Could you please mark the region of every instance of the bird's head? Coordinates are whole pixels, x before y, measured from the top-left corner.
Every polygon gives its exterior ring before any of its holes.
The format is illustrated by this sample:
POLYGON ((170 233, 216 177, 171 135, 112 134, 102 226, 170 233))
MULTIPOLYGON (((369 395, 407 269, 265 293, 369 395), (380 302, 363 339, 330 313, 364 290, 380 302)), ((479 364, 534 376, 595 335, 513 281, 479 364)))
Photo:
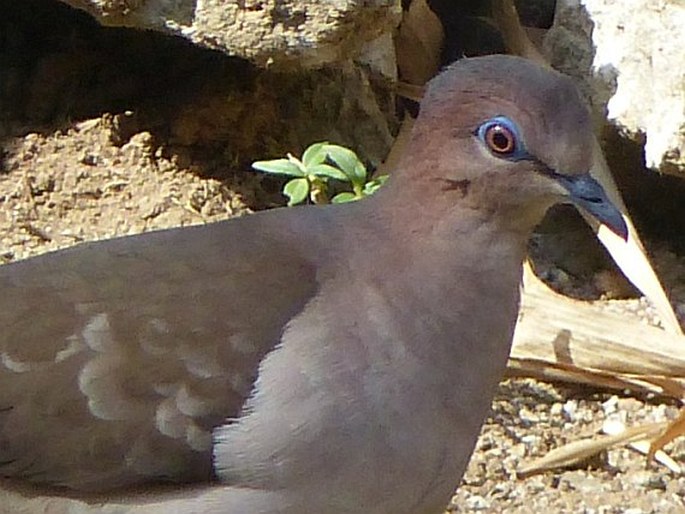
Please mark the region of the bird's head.
POLYGON ((459 205, 472 205, 482 212, 513 220, 522 226, 531 228, 553 203, 571 202, 593 216, 623 238, 627 238, 627 228, 620 212, 590 173, 593 162, 594 139, 589 112, 580 94, 570 78, 521 58, 500 55, 461 60, 446 69, 429 83, 400 172, 411 180, 422 182, 425 187, 442 188, 442 198, 460 196, 459 205))

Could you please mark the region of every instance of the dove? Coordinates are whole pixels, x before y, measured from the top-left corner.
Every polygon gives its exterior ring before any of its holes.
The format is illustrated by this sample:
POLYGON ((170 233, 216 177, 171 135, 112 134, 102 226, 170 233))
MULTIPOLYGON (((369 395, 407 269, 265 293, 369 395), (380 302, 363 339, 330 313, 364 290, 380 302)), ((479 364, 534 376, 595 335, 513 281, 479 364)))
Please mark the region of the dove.
POLYGON ((528 238, 549 207, 560 202, 572 203, 624 238, 628 232, 621 214, 591 174, 593 129, 585 103, 570 78, 514 56, 490 56, 459 60, 430 81, 408 144, 388 182, 375 195, 354 203, 277 209, 206 225, 172 229, 83 244, 0 267, 0 477, 0 512, 151 514, 440 514, 464 473, 506 363, 517 318, 522 267, 528 238))

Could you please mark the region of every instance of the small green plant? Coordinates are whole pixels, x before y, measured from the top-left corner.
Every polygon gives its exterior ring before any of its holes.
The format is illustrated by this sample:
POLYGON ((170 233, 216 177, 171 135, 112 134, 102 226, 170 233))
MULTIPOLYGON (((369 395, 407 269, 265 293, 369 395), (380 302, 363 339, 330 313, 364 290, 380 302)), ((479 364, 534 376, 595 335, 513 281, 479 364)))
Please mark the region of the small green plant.
POLYGON ((319 142, 308 147, 303 154, 301 160, 288 153, 286 158, 264 161, 256 161, 251 166, 256 170, 270 174, 294 177, 284 185, 283 192, 288 198, 288 206, 299 204, 308 199, 315 204, 328 203, 328 180, 332 179, 351 184, 352 191, 339 192, 330 201, 334 203, 343 203, 357 200, 373 194, 387 179, 387 174, 368 181, 367 169, 354 152, 344 147, 323 142, 319 142))

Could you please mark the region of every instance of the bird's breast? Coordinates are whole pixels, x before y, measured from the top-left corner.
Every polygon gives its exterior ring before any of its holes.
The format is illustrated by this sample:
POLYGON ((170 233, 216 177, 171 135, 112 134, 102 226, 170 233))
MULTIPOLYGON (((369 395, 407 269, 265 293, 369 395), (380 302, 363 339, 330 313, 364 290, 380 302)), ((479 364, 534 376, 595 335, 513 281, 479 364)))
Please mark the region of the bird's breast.
POLYGON ((496 298, 449 296, 458 290, 447 284, 425 284, 421 287, 399 286, 391 282, 357 281, 354 288, 331 283, 289 323, 279 347, 264 359, 247 415, 221 431, 215 455, 220 476, 229 482, 282 490, 301 485, 303 476, 317 476, 317 488, 306 495, 323 512, 405 513, 428 512, 427 506, 447 503, 470 454, 506 359, 516 314, 517 284, 513 285, 504 309, 501 288, 496 298), (474 309, 487 310, 498 305, 497 317, 473 316, 474 309), (329 491, 340 491, 341 496, 330 495, 329 491))

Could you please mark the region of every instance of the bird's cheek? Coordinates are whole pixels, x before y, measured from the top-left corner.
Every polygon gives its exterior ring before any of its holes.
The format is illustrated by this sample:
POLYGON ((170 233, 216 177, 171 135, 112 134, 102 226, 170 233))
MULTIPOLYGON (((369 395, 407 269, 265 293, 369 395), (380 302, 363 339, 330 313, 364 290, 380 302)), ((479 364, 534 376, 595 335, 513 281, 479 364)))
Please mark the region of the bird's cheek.
POLYGON ((527 194, 531 196, 536 196, 545 200, 543 201, 554 203, 564 203, 570 201, 568 192, 558 181, 543 173, 536 173, 532 181, 532 184, 528 184, 526 188, 528 193, 527 194))

